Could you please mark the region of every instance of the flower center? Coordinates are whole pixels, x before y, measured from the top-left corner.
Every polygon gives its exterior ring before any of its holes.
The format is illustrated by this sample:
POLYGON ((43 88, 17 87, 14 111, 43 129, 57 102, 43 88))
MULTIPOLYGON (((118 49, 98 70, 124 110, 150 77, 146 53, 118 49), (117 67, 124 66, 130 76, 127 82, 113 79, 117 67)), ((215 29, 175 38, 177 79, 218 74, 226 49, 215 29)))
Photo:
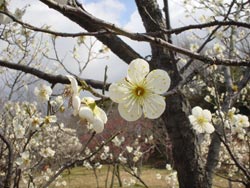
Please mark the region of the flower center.
POLYGON ((197 123, 202 126, 203 124, 207 122, 207 120, 202 116, 201 116, 197 118, 197 123))
POLYGON ((144 88, 140 87, 136 87, 134 91, 136 96, 142 96, 145 92, 144 88))
POLYGON ((43 97, 44 97, 48 94, 47 93, 45 89, 41 89, 40 91, 40 95, 43 97))

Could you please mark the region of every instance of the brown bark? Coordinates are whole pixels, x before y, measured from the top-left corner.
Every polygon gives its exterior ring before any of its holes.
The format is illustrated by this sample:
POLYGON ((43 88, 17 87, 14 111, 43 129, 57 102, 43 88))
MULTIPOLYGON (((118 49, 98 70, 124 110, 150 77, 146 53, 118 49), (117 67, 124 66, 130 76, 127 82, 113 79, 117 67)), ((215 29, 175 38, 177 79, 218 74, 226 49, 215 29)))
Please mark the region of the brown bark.
MULTIPOLYGON (((42 2, 49 6, 49 7, 54 9, 58 11, 81 27, 85 29, 90 32, 95 32, 103 30, 104 28, 100 26, 91 20, 92 15, 91 15, 85 11, 83 7, 80 7, 72 8, 70 12, 69 9, 65 8, 47 0, 39 0, 42 2)), ((95 37, 99 40, 104 44, 110 48, 110 50, 127 63, 130 63, 133 59, 138 58, 141 56, 135 51, 127 44, 120 38, 116 35, 111 33, 110 35, 102 35, 95 37)))
MULTIPOLYGON (((168 134, 171 138, 174 163, 174 168, 178 171, 179 188, 209 188, 210 186, 208 183, 204 168, 204 165, 201 161, 200 157, 199 144, 196 135, 192 129, 189 121, 188 116, 190 113, 190 106, 186 98, 182 94, 178 93, 167 98, 167 106, 162 118, 165 124, 168 134)), ((176 59, 175 54, 151 43, 152 53, 152 59, 151 63, 152 67, 156 68, 160 68, 166 70, 170 74, 172 82, 171 85, 171 89, 177 86, 181 80, 181 77, 177 69, 176 63, 176 59)), ((147 32, 156 32, 162 28, 166 27, 163 18, 156 1, 154 0, 136 0, 137 6, 147 32)), ((165 35, 157 35, 164 40, 168 40, 165 35)))
POLYGON ((203 166, 204 166, 200 158, 200 154, 198 141, 196 136, 189 123, 187 116, 189 112, 190 107, 188 103, 185 99, 185 97, 180 94, 173 95, 175 96, 170 96, 167 100, 167 107, 165 112, 163 116, 162 116, 164 121, 166 125, 167 130, 172 142, 172 146, 174 163, 174 168, 178 171, 179 188, 206 188, 211 187, 207 183, 205 174, 203 166))

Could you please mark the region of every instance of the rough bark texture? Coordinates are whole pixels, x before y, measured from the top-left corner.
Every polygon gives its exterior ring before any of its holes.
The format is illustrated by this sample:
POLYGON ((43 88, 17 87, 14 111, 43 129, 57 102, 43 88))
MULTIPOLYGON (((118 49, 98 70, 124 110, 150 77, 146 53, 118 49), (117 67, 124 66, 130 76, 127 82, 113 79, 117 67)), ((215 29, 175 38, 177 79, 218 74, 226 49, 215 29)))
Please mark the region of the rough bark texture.
POLYGON ((167 107, 163 117, 167 130, 172 142, 173 148, 174 168, 177 170, 179 183, 180 188, 207 188, 210 186, 206 182, 205 178, 206 178, 203 168, 203 165, 199 157, 200 152, 199 151, 199 145, 195 134, 191 128, 187 116, 190 110, 189 104, 186 102, 184 97, 180 94, 176 94, 175 96, 172 96, 167 99, 167 107))
MULTIPOLYGON (((162 118, 165 124, 167 130, 172 142, 172 147, 174 163, 174 168, 178 171, 179 188, 209 188, 210 186, 206 179, 207 177, 204 170, 204 164, 201 163, 200 156, 199 145, 195 134, 191 128, 190 123, 188 119, 188 115, 190 114, 190 106, 187 100, 182 94, 179 93, 166 99, 167 101, 167 106, 162 118)), ((136 0, 137 6, 143 22, 147 32, 156 32, 165 27, 165 23, 158 5, 155 0, 136 0)), ((160 68, 166 70, 170 74, 172 82, 171 84, 171 88, 176 87, 181 79, 181 77, 177 69, 176 62, 176 58, 174 54, 158 46, 151 44, 152 52, 152 56, 151 67, 156 68, 160 68)), ((165 35, 159 35, 163 40, 168 40, 165 35)))

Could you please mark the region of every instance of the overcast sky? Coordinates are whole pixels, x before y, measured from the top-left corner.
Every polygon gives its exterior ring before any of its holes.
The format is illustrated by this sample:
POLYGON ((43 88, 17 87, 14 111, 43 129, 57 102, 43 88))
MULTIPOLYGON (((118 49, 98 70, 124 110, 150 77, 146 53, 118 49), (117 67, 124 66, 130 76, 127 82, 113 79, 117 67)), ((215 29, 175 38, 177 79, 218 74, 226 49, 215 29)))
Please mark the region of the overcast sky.
MULTIPOLYGON (((123 28, 135 32, 145 32, 140 18, 138 14, 134 0, 82 0, 84 6, 89 12, 97 17, 105 20, 109 22, 114 23, 123 28)), ((63 32, 76 32, 83 31, 80 27, 69 20, 59 13, 49 8, 45 5, 37 0, 11 0, 11 9, 20 8, 28 5, 27 11, 23 19, 26 22, 39 27, 45 24, 51 26, 52 29, 63 32)), ((84 73, 84 78, 89 78, 103 80, 104 68, 108 64, 108 75, 109 81, 117 80, 125 76, 126 72, 126 64, 124 63, 112 53, 109 53, 109 58, 96 61, 90 64, 84 73)), ((170 0, 171 19, 173 27, 181 26, 184 21, 184 9, 179 5, 178 0, 170 0)), ((72 70, 77 67, 72 68, 72 64, 68 63, 67 61, 71 61, 71 57, 69 51, 72 50, 73 44, 73 40, 69 39, 63 40, 63 39, 57 42, 61 57, 65 57, 69 68, 72 70)), ((135 42, 125 39, 133 48, 143 56, 150 55, 150 50, 148 44, 135 42)), ((97 49, 101 47, 101 44, 96 44, 97 49)), ((162 0, 158 0, 161 7, 162 7, 162 0)), ((84 55, 84 51, 80 55, 84 55)))

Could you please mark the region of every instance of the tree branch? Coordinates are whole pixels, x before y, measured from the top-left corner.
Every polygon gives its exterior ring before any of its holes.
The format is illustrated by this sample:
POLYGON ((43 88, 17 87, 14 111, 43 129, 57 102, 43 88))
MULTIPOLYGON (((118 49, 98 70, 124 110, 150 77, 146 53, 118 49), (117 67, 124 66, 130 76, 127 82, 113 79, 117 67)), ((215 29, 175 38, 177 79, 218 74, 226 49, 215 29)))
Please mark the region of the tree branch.
MULTIPOLYGON (((67 5, 61 5, 53 1, 47 0, 40 0, 41 2, 45 4, 49 7, 54 9, 61 13, 68 18, 83 28, 90 32, 96 32, 105 29, 105 27, 94 19, 93 20, 94 17, 86 11, 85 11, 83 7, 74 7, 67 5)), ((104 44, 110 48, 110 50, 114 53, 126 63, 129 63, 134 59, 142 57, 122 40, 117 36, 114 34, 108 34, 110 35, 100 36, 96 36, 98 40, 99 40, 104 44)))
MULTIPOLYGON (((66 76, 60 75, 54 75, 47 73, 46 73, 35 68, 20 64, 17 64, 6 61, 0 60, 0 66, 6 67, 12 69, 24 72, 35 76, 46 81, 47 81, 53 85, 56 84, 60 83, 61 84, 70 84, 70 82, 66 76)), ((102 81, 100 81, 89 79, 82 79, 78 78, 79 80, 78 84, 81 85, 81 81, 85 81, 88 85, 90 85, 94 88, 99 89, 103 89, 104 86, 102 81)), ((108 90, 109 84, 106 84, 104 89, 108 90)))
POLYGON ((0 138, 6 145, 9 151, 8 156, 8 163, 7 170, 4 183, 4 188, 10 188, 11 186, 11 178, 12 174, 13 162, 13 151, 12 147, 10 143, 4 136, 5 135, 2 135, 1 131, 0 134, 0 138))

